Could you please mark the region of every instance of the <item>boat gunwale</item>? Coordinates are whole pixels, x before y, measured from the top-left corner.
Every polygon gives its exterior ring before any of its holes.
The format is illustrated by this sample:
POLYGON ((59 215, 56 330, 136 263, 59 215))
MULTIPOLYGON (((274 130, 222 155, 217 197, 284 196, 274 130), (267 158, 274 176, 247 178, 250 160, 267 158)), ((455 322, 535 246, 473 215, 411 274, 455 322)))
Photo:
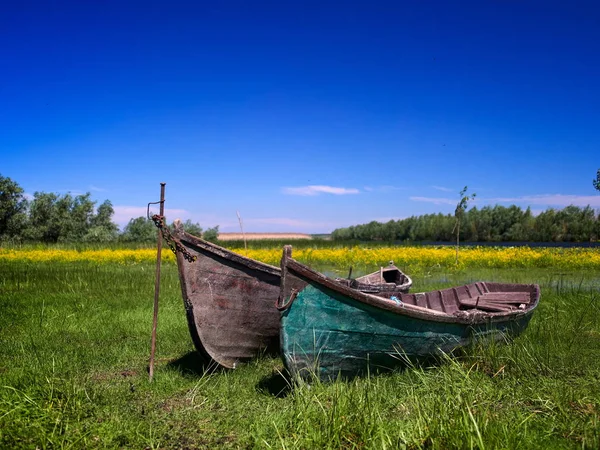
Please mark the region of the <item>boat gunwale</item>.
MULTIPOLYGON (((404 315, 420 319, 440 322, 472 325, 484 323, 492 323, 518 319, 532 314, 539 302, 540 296, 540 289, 538 284, 523 284, 521 285, 533 287, 532 300, 526 309, 503 312, 491 312, 476 310, 458 311, 452 314, 401 302, 397 303, 392 300, 360 291, 340 283, 326 276, 295 260, 291 256, 291 246, 285 245, 281 265, 283 273, 281 287, 286 285, 284 278, 289 270, 310 283, 316 283, 344 296, 348 297, 360 303, 400 315, 404 315)), ((483 282, 489 284, 511 285, 511 283, 483 282)), ((419 293, 405 294, 397 293, 400 297, 404 295, 418 295, 427 293, 419 293)), ((287 309, 292 305, 293 301, 288 301, 283 309, 287 309)), ((286 293, 281 291, 281 299, 286 293)))
POLYGON ((213 254, 225 259, 245 266, 251 269, 262 271, 277 276, 281 277, 281 269, 277 267, 247 257, 229 250, 216 244, 210 242, 186 232, 181 225, 176 223, 175 228, 175 237, 185 246, 190 246, 203 250, 209 254, 213 254))

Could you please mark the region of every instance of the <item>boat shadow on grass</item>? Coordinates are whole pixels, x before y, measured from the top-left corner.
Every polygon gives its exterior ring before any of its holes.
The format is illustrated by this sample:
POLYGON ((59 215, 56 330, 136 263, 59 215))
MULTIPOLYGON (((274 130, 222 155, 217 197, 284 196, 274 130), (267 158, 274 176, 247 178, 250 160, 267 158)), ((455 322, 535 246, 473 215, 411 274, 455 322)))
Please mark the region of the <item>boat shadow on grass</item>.
POLYGON ((171 370, 175 370, 179 372, 184 376, 189 377, 201 377, 210 374, 223 372, 225 369, 213 361, 212 363, 209 363, 204 360, 199 353, 195 351, 192 351, 176 359, 169 361, 166 366, 171 370))
POLYGON ((292 378, 286 369, 282 369, 280 370, 273 370, 270 375, 263 377, 256 386, 257 393, 258 392, 265 395, 269 395, 278 398, 285 398, 292 392, 293 384, 292 378))
POLYGON ((430 356, 432 357, 423 358, 407 361, 403 364, 398 365, 393 368, 382 368, 376 369, 372 368, 370 372, 365 371, 349 374, 341 374, 334 379, 319 379, 315 373, 310 373, 308 376, 297 379, 290 374, 285 368, 273 370, 270 375, 264 377, 257 383, 256 388, 257 392, 279 398, 286 398, 300 384, 310 385, 333 382, 337 382, 346 383, 361 379, 365 379, 373 377, 387 377, 396 375, 412 369, 436 369, 446 364, 448 357, 430 356))

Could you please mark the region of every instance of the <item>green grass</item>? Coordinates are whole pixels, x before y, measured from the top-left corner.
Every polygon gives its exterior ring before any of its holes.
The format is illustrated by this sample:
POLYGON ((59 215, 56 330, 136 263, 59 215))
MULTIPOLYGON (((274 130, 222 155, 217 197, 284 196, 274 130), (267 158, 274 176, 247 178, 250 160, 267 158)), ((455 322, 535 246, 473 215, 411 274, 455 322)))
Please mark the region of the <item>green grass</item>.
POLYGON ((600 274, 562 273, 546 270, 487 270, 452 273, 441 269, 414 277, 414 290, 420 291, 478 280, 541 282, 543 298, 526 333, 508 345, 476 346, 427 366, 409 366, 395 373, 332 383, 291 384, 281 373, 283 366, 278 358, 262 357, 233 371, 204 373, 189 337, 174 264, 163 265, 158 331, 157 359, 153 383, 147 382, 154 283, 154 264, 132 264, 2 263, 0 267, 0 448, 441 448, 600 448, 600 274))

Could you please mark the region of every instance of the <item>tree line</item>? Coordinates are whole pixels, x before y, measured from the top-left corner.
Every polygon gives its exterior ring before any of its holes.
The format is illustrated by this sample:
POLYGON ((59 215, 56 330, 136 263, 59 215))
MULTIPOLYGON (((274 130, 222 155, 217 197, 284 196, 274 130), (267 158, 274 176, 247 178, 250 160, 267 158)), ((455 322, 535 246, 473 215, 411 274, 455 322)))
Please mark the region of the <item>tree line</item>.
MULTIPOLYGON (((600 213, 596 213, 590 206, 582 207, 571 205, 559 210, 550 208, 534 217, 529 206, 525 211, 515 205, 507 207, 498 205, 466 210, 468 202, 474 199, 476 194, 467 195, 466 185, 459 195, 460 199, 453 216, 449 214, 429 214, 383 223, 375 221, 369 223, 334 230, 331 235, 332 240, 353 240, 368 241, 372 240, 391 241, 435 241, 440 242, 456 240, 458 262, 458 252, 459 240, 474 242, 595 242, 600 241, 600 213)), ((600 168, 591 183, 595 189, 600 191, 600 168)))
MULTIPOLYGON (((461 241, 480 242, 587 242, 600 240, 600 216, 590 206, 580 207, 572 205, 560 210, 550 208, 534 217, 529 207, 525 210, 515 205, 506 207, 497 205, 463 211, 458 204, 457 209, 461 214, 428 214, 384 223, 376 222, 336 229, 331 234, 332 240, 389 241, 456 241, 457 219, 460 218, 459 237, 461 241)), ((121 232, 113 220, 114 211, 111 201, 105 200, 97 208, 89 193, 78 195, 35 192, 32 199, 26 198, 23 190, 16 182, 0 174, 0 241, 57 243, 62 242, 102 243, 121 242, 155 242, 157 233, 154 223, 145 217, 132 218, 121 232)), ((198 224, 187 220, 183 227, 190 233, 213 241, 218 239, 218 226, 205 230, 198 224)), ((600 169, 592 185, 600 192, 600 169)))
MULTIPOLYGON (((590 206, 580 207, 571 205, 559 210, 550 208, 534 217, 530 208, 524 210, 515 205, 506 207, 497 205, 480 208, 474 207, 463 213, 460 235, 460 241, 481 242, 500 242, 504 241, 525 242, 583 242, 598 241, 600 237, 600 216, 590 206)), ((455 228, 456 220, 455 215, 438 213, 411 217, 397 221, 391 220, 385 223, 373 221, 369 223, 334 230, 331 236, 333 240, 355 240, 368 241, 372 240, 393 241, 436 241, 440 242, 456 240, 455 228)))
MULTIPOLYGON (((136 242, 157 242, 157 229, 153 222, 145 217, 132 218, 121 232, 118 225, 113 222, 114 209, 110 201, 106 200, 96 207, 96 202, 92 200, 90 193, 78 195, 35 192, 32 199, 26 198, 23 188, 10 178, 0 175, 0 241, 58 243, 76 242, 87 243, 136 242)), ((188 220, 182 225, 190 233, 212 241, 218 239, 218 226, 205 230, 198 224, 188 220)))

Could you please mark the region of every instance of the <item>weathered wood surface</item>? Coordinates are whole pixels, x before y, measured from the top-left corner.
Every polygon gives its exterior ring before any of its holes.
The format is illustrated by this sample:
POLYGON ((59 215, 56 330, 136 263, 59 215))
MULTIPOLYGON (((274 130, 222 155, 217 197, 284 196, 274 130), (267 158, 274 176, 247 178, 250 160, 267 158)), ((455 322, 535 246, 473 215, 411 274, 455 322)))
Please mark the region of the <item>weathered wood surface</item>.
POLYGON ((398 268, 394 264, 391 260, 387 267, 383 267, 379 270, 370 274, 353 279, 336 278, 336 281, 363 292, 377 294, 390 292, 407 293, 412 285, 412 279, 398 268))
POLYGON ((250 259, 187 233, 182 228, 180 224, 176 224, 175 236, 188 251, 197 258, 194 262, 187 261, 181 253, 177 252, 177 261, 181 287, 190 333, 196 348, 207 361, 228 368, 235 368, 238 363, 245 361, 264 351, 278 350, 279 326, 279 314, 275 306, 279 294, 281 273, 279 268, 250 259))
POLYGON ((179 251, 176 256, 183 299, 190 333, 195 346, 203 358, 209 363, 215 363, 226 368, 234 368, 239 363, 254 357, 265 351, 279 352, 279 330, 280 324, 279 313, 275 305, 280 292, 281 274, 280 268, 245 257, 185 232, 180 222, 176 221, 175 236, 189 253, 196 257, 196 261, 190 263, 179 251))
POLYGON ((516 336, 526 328, 539 301, 540 291, 537 285, 480 282, 462 286, 423 293, 391 293, 387 296, 363 293, 335 281, 292 259, 290 247, 286 246, 282 260, 281 301, 278 306, 281 312, 281 326, 280 345, 285 366, 292 374, 306 377, 315 374, 323 379, 331 379, 339 375, 350 377, 369 371, 393 368, 404 363, 405 358, 420 358, 451 351, 456 348, 470 343, 474 338, 481 337, 498 340, 516 336))

